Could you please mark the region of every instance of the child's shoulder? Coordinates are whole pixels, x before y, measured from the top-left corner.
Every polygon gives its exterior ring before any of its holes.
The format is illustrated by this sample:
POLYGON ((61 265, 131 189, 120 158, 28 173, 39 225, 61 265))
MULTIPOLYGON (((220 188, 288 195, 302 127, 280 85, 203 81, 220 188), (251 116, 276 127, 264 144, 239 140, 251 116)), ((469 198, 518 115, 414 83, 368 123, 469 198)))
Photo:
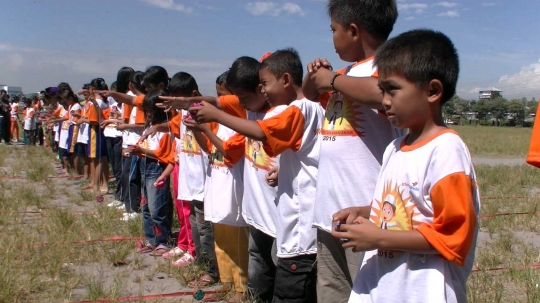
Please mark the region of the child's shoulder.
POLYGON ((343 72, 349 76, 358 77, 369 77, 373 76, 376 72, 376 68, 373 64, 374 59, 375 58, 371 57, 357 62, 345 68, 343 72))

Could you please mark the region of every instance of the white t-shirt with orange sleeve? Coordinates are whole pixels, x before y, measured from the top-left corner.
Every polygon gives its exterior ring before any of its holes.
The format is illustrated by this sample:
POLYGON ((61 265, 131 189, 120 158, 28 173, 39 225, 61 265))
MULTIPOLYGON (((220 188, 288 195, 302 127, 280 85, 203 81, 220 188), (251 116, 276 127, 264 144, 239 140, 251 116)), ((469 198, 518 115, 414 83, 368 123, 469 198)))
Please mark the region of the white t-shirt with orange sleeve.
MULTIPOLYGON (((313 225, 325 231, 330 232, 332 223, 332 215, 342 209, 355 206, 369 206, 376 182, 385 148, 394 139, 401 135, 402 131, 396 129, 389 122, 386 116, 381 114, 376 110, 361 106, 358 102, 353 101, 339 93, 333 93, 328 102, 322 128, 320 134, 321 144, 318 182, 313 225)), ((371 77, 376 75, 376 69, 373 65, 373 57, 364 61, 359 62, 340 72, 352 77, 371 77)))
POLYGON ((277 237, 276 235, 277 256, 281 258, 288 258, 297 256, 317 253, 316 238, 316 229, 312 227, 313 212, 316 189, 320 145, 319 138, 317 134, 321 127, 324 111, 320 104, 306 99, 294 101, 281 113, 271 118, 258 122, 267 137, 265 148, 270 155, 280 155, 279 168, 278 200, 276 221, 277 237))
POLYGON ((475 174, 468 149, 459 136, 453 130, 445 130, 422 142, 408 146, 404 144, 406 137, 401 137, 390 144, 385 152, 381 170, 371 204, 370 221, 380 228, 398 231, 418 230, 436 251, 430 254, 377 250, 366 252, 363 262, 355 280, 349 302, 394 302, 398 298, 406 298, 408 302, 467 302, 466 291, 466 282, 473 265, 479 223, 480 201, 475 174))
MULTIPOLYGON (((267 154, 261 141, 246 138, 245 145, 244 184, 244 194, 242 214, 245 220, 248 224, 270 236, 276 237, 277 203, 277 189, 267 185, 265 177, 270 170, 279 165, 279 156, 273 157, 267 154)), ((284 111, 288 106, 282 105, 270 109, 266 112, 255 112, 247 111, 247 119, 255 121, 264 120, 274 117, 284 111)))
MULTIPOLYGON (((81 123, 78 130, 77 143, 88 144, 89 139, 88 132, 89 124, 87 123, 81 123)), ((82 108, 81 113, 81 117, 88 117, 89 107, 92 106, 90 101, 86 101, 84 106, 82 108)))
POLYGON ((34 130, 36 129, 35 114, 35 110, 31 107, 27 107, 26 110, 24 121, 24 130, 34 130))
MULTIPOLYGON (((226 225, 244 227, 248 226, 242 216, 242 203, 244 187, 243 181, 244 163, 243 158, 239 158, 234 164, 226 160, 227 156, 218 151, 208 140, 207 144, 210 151, 208 156, 209 164, 207 168, 204 204, 204 212, 205 220, 226 225)), ((223 125, 219 125, 214 131, 215 135, 223 141, 227 141, 237 133, 223 125)))
MULTIPOLYGON (((143 148, 154 152, 154 156, 145 155, 141 155, 141 157, 146 157, 155 159, 164 164, 174 164, 174 159, 175 143, 172 136, 169 132, 156 132, 155 136, 149 136, 144 140, 135 143, 139 146, 143 148)), ((148 127, 143 133, 148 131, 148 127)))
MULTIPOLYGON (((60 118, 64 118, 67 114, 68 116, 68 111, 61 105, 59 103, 58 113, 58 117, 60 118)), ((57 128, 55 134, 55 142, 59 142, 60 138, 61 127, 60 126, 64 123, 60 122, 58 124, 57 122, 55 127, 57 128)), ((55 112, 56 114, 56 111, 55 112)))
MULTIPOLYGON (((178 199, 186 201, 204 201, 204 196, 205 184, 207 165, 206 155, 200 147, 191 131, 182 123, 180 123, 180 138, 181 142, 179 158, 180 159, 179 174, 178 199)), ((183 109, 181 113, 183 121, 189 113, 183 109)))
POLYGON ((19 120, 18 116, 19 104, 17 103, 13 103, 9 106, 11 107, 10 116, 11 114, 11 119, 15 120, 13 121, 17 121, 19 120))
POLYGON ((69 138, 69 130, 71 118, 71 113, 72 107, 75 105, 70 105, 66 111, 64 118, 68 119, 69 120, 62 121, 60 124, 61 132, 60 130, 59 141, 59 147, 63 149, 67 149, 68 147, 67 143, 69 138))

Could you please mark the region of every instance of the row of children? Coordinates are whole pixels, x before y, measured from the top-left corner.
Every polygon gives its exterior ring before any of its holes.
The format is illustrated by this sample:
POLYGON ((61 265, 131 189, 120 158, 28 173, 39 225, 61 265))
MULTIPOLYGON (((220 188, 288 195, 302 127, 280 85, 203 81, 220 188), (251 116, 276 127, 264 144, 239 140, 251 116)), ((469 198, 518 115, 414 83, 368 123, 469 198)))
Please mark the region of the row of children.
MULTIPOLYGON (((88 120, 97 137, 100 133, 99 126, 117 125, 115 130, 124 131, 122 140, 123 172, 127 171, 127 181, 121 185, 121 192, 134 192, 130 196, 143 195, 140 204, 147 242, 137 252, 178 259, 172 264, 184 266, 196 261, 207 266, 204 275, 188 284, 198 288, 212 285, 220 280, 236 290, 231 302, 246 301, 248 291, 264 302, 390 302, 401 300, 416 302, 466 302, 466 280, 472 269, 478 227, 479 199, 474 171, 468 150, 457 134, 443 125, 442 106, 454 95, 459 71, 458 55, 452 43, 444 34, 429 30, 413 30, 386 41, 397 18, 396 2, 392 0, 370 1, 330 0, 328 6, 335 49, 342 60, 355 63, 335 73, 327 59, 317 59, 309 63, 305 77, 299 55, 294 49, 279 50, 258 60, 240 56, 217 82, 218 97, 201 96, 194 78, 185 72, 176 73, 170 81, 164 68, 151 67, 144 73, 132 73, 129 89, 119 89, 119 76, 116 91, 108 91, 98 80, 81 92, 98 112, 97 118, 88 120), (170 244, 173 199, 176 207, 181 229, 176 248, 170 244), (99 115, 107 110, 106 104, 122 104, 124 120, 99 115), (171 173, 174 198, 169 192, 171 173)), ((124 198, 126 211, 135 211, 132 200, 124 198)))

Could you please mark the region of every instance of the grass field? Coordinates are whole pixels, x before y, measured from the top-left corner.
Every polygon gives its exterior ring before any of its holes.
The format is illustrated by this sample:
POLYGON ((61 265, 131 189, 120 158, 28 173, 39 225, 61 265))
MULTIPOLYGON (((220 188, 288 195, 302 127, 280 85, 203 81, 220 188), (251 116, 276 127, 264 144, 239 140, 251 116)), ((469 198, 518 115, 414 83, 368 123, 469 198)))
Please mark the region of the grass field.
MULTIPOLYGON (((12 147, 0 146, 0 242, 0 303, 27 302, 70 302, 176 292, 186 290, 186 282, 196 276, 200 269, 193 267, 181 270, 161 260, 134 254, 135 241, 71 244, 76 241, 101 239, 115 236, 138 237, 143 236, 141 220, 121 222, 119 212, 96 202, 93 196, 77 189, 66 180, 46 178, 54 173, 54 155, 38 147, 12 147), (11 180, 5 177, 26 176, 25 180, 11 180)), ((503 302, 540 302, 540 268, 519 268, 540 262, 540 216, 533 214, 540 211, 540 182, 540 170, 527 166, 477 166, 478 182, 482 197, 482 215, 523 212, 530 214, 497 216, 482 219, 474 268, 468 282, 468 302, 480 303, 503 302), (495 272, 489 269, 505 267, 495 272)), ((475 153, 492 156, 525 156, 531 130, 483 127, 455 127, 475 153), (479 141, 489 142, 494 148, 486 148, 479 141)), ((193 302, 188 298, 182 301, 162 299, 143 302, 193 302)))
POLYGON ((525 157, 528 151, 532 130, 531 128, 511 127, 470 126, 452 126, 451 128, 455 129, 463 139, 468 146, 471 153, 478 156, 503 157, 525 157))

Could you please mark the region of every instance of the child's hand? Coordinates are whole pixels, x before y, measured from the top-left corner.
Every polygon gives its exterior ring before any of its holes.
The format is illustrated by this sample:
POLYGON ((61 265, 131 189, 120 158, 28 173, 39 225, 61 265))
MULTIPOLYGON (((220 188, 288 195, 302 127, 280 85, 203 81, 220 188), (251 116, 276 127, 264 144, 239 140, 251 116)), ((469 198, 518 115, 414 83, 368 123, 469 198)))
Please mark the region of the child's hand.
POLYGON ((339 224, 350 224, 359 217, 361 217, 361 212, 362 208, 358 207, 350 207, 341 210, 336 213, 332 216, 332 223, 336 223, 339 222, 339 224))
POLYGON ((116 128, 117 130, 122 131, 129 129, 129 124, 119 124, 121 125, 117 125, 116 128))
POLYGON ((354 220, 353 224, 342 224, 339 226, 339 230, 334 229, 331 233, 335 238, 342 239, 348 239, 348 241, 341 246, 345 249, 351 247, 354 252, 367 251, 379 248, 379 241, 381 237, 382 230, 370 221, 362 217, 359 217, 354 220))
POLYGON ((265 176, 265 179, 268 186, 274 187, 278 186, 278 179, 279 167, 272 167, 265 176))
POLYGON ((147 131, 144 132, 140 139, 142 141, 146 140, 149 137, 153 137, 157 132, 157 130, 158 126, 156 125, 149 127, 147 131))
POLYGON ((153 185, 157 188, 161 188, 164 185, 159 182, 166 182, 166 177, 162 175, 160 175, 156 180, 153 185))
POLYGON ((329 61, 325 58, 316 58, 315 60, 311 62, 307 65, 307 69, 308 73, 312 73, 317 71, 317 70, 321 68, 325 68, 331 70, 333 69, 332 66, 329 61))
POLYGON ((336 73, 328 69, 324 68, 319 68, 316 72, 310 73, 310 78, 316 86, 319 93, 323 93, 328 92, 333 90, 331 85, 332 79, 336 73))
POLYGON ((160 97, 158 98, 164 102, 160 103, 155 104, 157 107, 165 109, 166 111, 170 111, 172 109, 186 109, 190 107, 192 103, 193 102, 190 102, 188 98, 182 97, 158 96, 160 97))
POLYGON ((183 119, 183 124, 189 129, 194 131, 198 131, 203 132, 209 129, 209 127, 208 125, 204 123, 200 124, 191 119, 190 120, 186 119, 183 119))
POLYGON ((201 123, 216 122, 222 111, 217 108, 209 103, 205 102, 203 102, 197 107, 192 107, 188 109, 196 121, 197 123, 201 123))
POLYGON ((142 148, 140 146, 136 145, 132 146, 130 147, 132 148, 129 148, 131 154, 135 155, 142 154, 142 148))

